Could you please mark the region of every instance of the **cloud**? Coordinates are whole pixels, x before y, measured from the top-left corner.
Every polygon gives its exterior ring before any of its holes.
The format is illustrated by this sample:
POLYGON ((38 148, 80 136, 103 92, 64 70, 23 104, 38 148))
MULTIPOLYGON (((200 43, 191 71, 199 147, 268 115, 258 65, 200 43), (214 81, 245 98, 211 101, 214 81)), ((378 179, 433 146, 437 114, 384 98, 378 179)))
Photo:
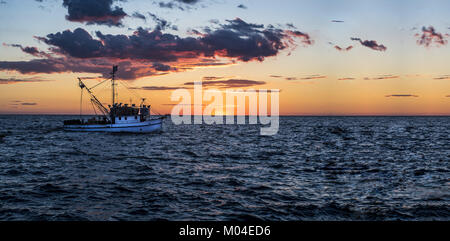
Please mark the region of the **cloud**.
POLYGON ((349 77, 344 77, 342 78, 337 79, 339 80, 355 80, 355 78, 349 77))
POLYGON ((301 80, 306 80, 321 79, 325 78, 328 76, 316 75, 312 75, 310 76, 309 76, 301 78, 301 80))
POLYGON ((285 77, 285 80, 297 80, 297 77, 285 77))
POLYGON ((345 21, 341 20, 331 20, 331 22, 336 23, 342 23, 345 21))
POLYGON ((268 77, 277 78, 283 78, 283 76, 277 75, 271 75, 268 77))
MULTIPOLYGON (((249 87, 266 84, 266 82, 262 81, 258 81, 242 79, 228 79, 228 80, 208 81, 203 81, 202 84, 203 87, 208 87, 227 88, 242 88, 249 87)), ((194 82, 188 82, 183 85, 193 85, 196 83, 194 82)))
POLYGON ((167 8, 172 9, 176 8, 183 11, 187 9, 191 9, 196 5, 202 1, 200 0, 172 0, 167 2, 161 1, 158 3, 160 8, 167 8))
POLYGON ((160 2, 158 3, 160 8, 166 8, 173 9, 175 6, 173 2, 167 2, 169 3, 164 2, 160 2))
POLYGON ((148 13, 151 18, 157 23, 156 30, 165 30, 167 28, 171 27, 171 23, 166 20, 163 19, 159 17, 154 14, 150 13, 148 13))
POLYGON ((132 16, 132 17, 144 20, 145 22, 146 20, 146 19, 145 15, 142 14, 138 12, 134 12, 132 16))
POLYGON ((440 80, 449 80, 450 79, 450 75, 445 75, 441 76, 433 78, 433 79, 440 80))
POLYGON ((420 38, 416 41, 418 45, 424 45, 425 47, 429 47, 433 45, 434 44, 439 47, 440 46, 446 45, 448 41, 445 38, 442 34, 435 31, 434 27, 430 26, 428 28, 424 27, 422 29, 422 34, 415 34, 420 38))
POLYGON ((250 24, 240 19, 228 20, 228 24, 224 25, 220 28, 195 38, 191 37, 182 38, 175 35, 162 33, 158 27, 154 32, 139 28, 132 36, 104 34, 97 30, 96 35, 99 39, 95 39, 84 29, 78 28, 73 31, 68 30, 54 34, 50 34, 42 41, 57 48, 56 51, 73 57, 82 58, 109 57, 124 59, 141 59, 162 62, 175 61, 180 58, 193 58, 201 56, 212 58, 217 57, 226 57, 240 60, 245 62, 254 60, 263 61, 265 57, 275 56, 282 50, 295 45, 294 38, 298 38, 306 44, 312 44, 308 35, 297 31, 284 31, 280 29, 268 28, 264 29, 264 25, 250 24))
POLYGON ((268 77, 277 78, 282 78, 289 81, 302 80, 310 80, 326 78, 328 76, 316 75, 312 75, 305 77, 300 78, 298 77, 286 77, 278 75, 271 75, 268 77))
POLYGON ((13 101, 9 101, 13 103, 11 103, 8 105, 15 106, 21 106, 19 105, 26 106, 33 106, 38 104, 34 102, 25 102, 21 100, 15 100, 13 101))
POLYGON ((236 7, 243 9, 247 9, 247 7, 245 5, 241 4, 236 7))
POLYGON ((50 80, 43 79, 36 77, 32 77, 34 78, 0 78, 0 84, 11 84, 22 83, 26 83, 41 82, 48 81, 50 80))
POLYGON ((3 46, 6 46, 19 48, 25 53, 32 55, 36 57, 41 57, 46 56, 48 55, 44 52, 40 51, 35 47, 23 47, 22 45, 18 44, 7 44, 3 43, 3 46))
POLYGON ((364 40, 364 41, 359 38, 352 38, 350 39, 354 41, 358 41, 364 46, 370 48, 377 51, 386 51, 387 49, 384 45, 380 44, 379 44, 374 40, 364 40))
POLYGON ((199 67, 222 66, 234 64, 239 61, 243 62, 254 61, 263 61, 268 57, 277 56, 282 50, 293 50, 297 45, 297 40, 306 45, 311 45, 312 41, 306 33, 281 29, 259 24, 248 23, 238 18, 233 20, 228 20, 226 24, 221 24, 214 29, 210 29, 194 37, 181 37, 177 35, 162 32, 161 27, 151 31, 139 27, 132 35, 114 34, 107 34, 97 31, 94 36, 82 28, 60 32, 36 38, 50 46, 49 53, 44 56, 43 52, 27 51, 43 58, 26 61, 0 61, 0 70, 15 70, 23 74, 75 72, 94 73, 107 76, 110 71, 111 65, 119 65, 118 77, 124 79, 134 79, 144 77, 188 70, 199 67))
POLYGON ((314 44, 314 42, 307 33, 305 33, 298 31, 294 31, 288 30, 284 32, 287 34, 285 35, 290 37, 291 43, 293 42, 293 38, 295 37, 301 39, 301 42, 306 45, 310 45, 314 44))
POLYGON ((186 4, 190 4, 192 5, 197 3, 201 1, 199 0, 176 0, 174 1, 180 2, 186 4))
POLYGON ((158 71, 168 72, 166 71, 175 70, 176 72, 176 68, 172 67, 171 66, 160 63, 153 63, 152 68, 158 71))
POLYGON ((97 0, 93 1, 77 0, 64 0, 62 5, 68 9, 68 15, 66 15, 66 19, 70 21, 77 22, 85 23, 89 25, 92 24, 112 26, 122 26, 122 19, 127 15, 122 8, 116 6, 114 7, 112 6, 113 2, 120 0, 97 0))
POLYGON ((334 47, 336 50, 344 52, 349 51, 353 48, 353 46, 349 46, 345 48, 341 48, 340 46, 336 45, 334 47))
POLYGON ((419 97, 418 95, 408 94, 394 94, 390 95, 386 95, 385 97, 419 97))
POLYGON ((374 80, 380 80, 389 79, 393 79, 400 78, 400 76, 392 75, 382 75, 382 76, 371 78, 374 80))
POLYGON ((201 79, 206 80, 215 80, 222 79, 225 77, 215 76, 206 76, 201 79))

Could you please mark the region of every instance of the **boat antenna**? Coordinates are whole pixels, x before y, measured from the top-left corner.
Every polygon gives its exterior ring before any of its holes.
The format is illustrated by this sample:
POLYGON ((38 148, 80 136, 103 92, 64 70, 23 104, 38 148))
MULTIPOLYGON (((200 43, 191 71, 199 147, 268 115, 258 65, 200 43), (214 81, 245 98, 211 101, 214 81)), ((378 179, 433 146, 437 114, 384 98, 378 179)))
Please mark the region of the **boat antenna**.
POLYGON ((115 102, 115 94, 116 96, 115 89, 115 74, 118 70, 118 66, 117 65, 113 65, 113 69, 111 73, 112 77, 112 81, 111 79, 112 85, 112 106, 114 106, 115 102))

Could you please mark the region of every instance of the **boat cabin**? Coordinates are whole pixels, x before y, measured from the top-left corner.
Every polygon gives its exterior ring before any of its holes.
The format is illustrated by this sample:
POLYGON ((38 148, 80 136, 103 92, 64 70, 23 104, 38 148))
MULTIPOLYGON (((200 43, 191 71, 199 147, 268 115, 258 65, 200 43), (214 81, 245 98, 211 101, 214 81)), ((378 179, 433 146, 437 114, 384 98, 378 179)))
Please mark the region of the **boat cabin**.
POLYGON ((137 107, 133 104, 130 106, 127 104, 122 105, 122 103, 117 104, 117 103, 113 105, 113 106, 109 105, 110 111, 110 117, 114 125, 115 124, 124 124, 137 123, 145 121, 150 115, 150 105, 143 105, 139 107, 137 107))

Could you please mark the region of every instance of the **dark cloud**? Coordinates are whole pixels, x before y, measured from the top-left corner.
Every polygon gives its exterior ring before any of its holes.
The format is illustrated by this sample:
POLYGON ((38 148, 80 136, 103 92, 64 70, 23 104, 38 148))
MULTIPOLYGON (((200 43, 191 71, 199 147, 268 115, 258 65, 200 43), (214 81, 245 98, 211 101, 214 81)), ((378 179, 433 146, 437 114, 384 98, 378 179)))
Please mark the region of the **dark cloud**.
POLYGON ((24 74, 72 72, 98 73, 106 76, 109 71, 111 65, 120 65, 119 78, 130 79, 162 74, 169 72, 183 71, 197 67, 210 66, 222 66, 232 64, 238 61, 262 61, 266 58, 278 55, 282 50, 295 48, 298 39, 305 45, 311 45, 312 41, 306 33, 281 29, 262 25, 249 23, 237 18, 204 33, 198 32, 196 37, 183 37, 162 32, 162 27, 157 28, 153 31, 139 28, 131 35, 114 34, 104 34, 97 30, 94 37, 82 28, 49 34, 45 37, 37 37, 35 38, 49 45, 51 53, 44 56, 37 50, 27 49, 18 45, 21 49, 42 58, 28 61, 0 61, 0 70, 15 70, 24 74))
POLYGON ((400 78, 400 76, 394 75, 384 75, 380 76, 372 78, 374 80, 378 80, 391 79, 395 79, 400 78))
POLYGON ((394 94, 390 95, 386 95, 385 97, 419 97, 418 95, 408 94, 394 94))
POLYGON ((343 52, 350 51, 353 47, 354 46, 349 46, 345 48, 343 48, 337 45, 335 45, 334 48, 339 51, 343 52))
POLYGON ((0 78, 0 84, 9 84, 24 83, 28 83, 39 82, 48 81, 48 80, 37 78, 39 77, 36 77, 32 78, 5 78, 0 78))
POLYGON ((222 79, 225 77, 215 76, 206 76, 201 79, 206 80, 215 80, 222 79))
POLYGON ((286 77, 278 75, 271 75, 268 77, 277 78, 282 78, 289 81, 302 80, 310 80, 326 78, 328 76, 316 75, 312 75, 305 77, 300 78, 298 77, 286 77))
POLYGON ((148 13, 151 18, 157 23, 156 29, 159 30, 164 30, 172 25, 171 24, 171 23, 166 20, 163 19, 154 14, 150 13, 148 13))
POLYGON ((283 78, 283 76, 277 75, 271 75, 268 77, 277 78, 283 78))
POLYGON ((431 45, 434 44, 437 46, 441 46, 446 45, 448 41, 445 38, 442 34, 435 31, 434 27, 430 26, 428 28, 424 27, 422 29, 422 34, 415 34, 420 38, 416 41, 418 45, 423 45, 427 47, 433 46, 431 45))
POLYGON ((148 76, 159 75, 163 74, 152 68, 152 63, 136 63, 129 61, 120 61, 105 59, 85 59, 81 61, 75 58, 69 58, 65 57, 57 58, 52 57, 47 59, 36 59, 28 61, 0 61, 0 70, 6 70, 17 71, 22 74, 33 74, 44 73, 48 74, 55 73, 71 72, 76 73, 95 73, 100 74, 104 77, 109 77, 112 65, 119 65, 120 67, 116 77, 127 80, 132 80, 148 76))
POLYGON ((57 52, 68 55, 78 58, 85 58, 100 57, 104 51, 104 47, 101 41, 95 39, 85 30, 81 28, 78 28, 73 31, 68 30, 54 34, 48 34, 46 38, 41 38, 46 44, 55 46, 54 50, 57 52))
POLYGON ((236 7, 243 9, 247 9, 247 7, 245 5, 241 4, 236 7))
POLYGON ((291 29, 296 29, 296 26, 292 23, 287 23, 286 26, 287 27, 291 29))
POLYGON ((345 21, 341 20, 331 20, 331 22, 336 23, 342 23, 345 21))
POLYGON ((327 78, 327 76, 319 75, 312 75, 310 76, 309 76, 301 78, 301 80, 307 80, 320 79, 327 78))
POLYGON ((374 40, 364 40, 364 41, 359 38, 352 38, 350 39, 354 41, 358 41, 364 46, 370 48, 377 51, 386 51, 387 49, 384 45, 380 44, 379 44, 374 40))
POLYGON ((26 106, 34 106, 38 104, 34 102, 23 102, 25 103, 21 103, 21 105, 26 106))
POLYGON ((342 78, 337 79, 339 80, 353 80, 356 78, 348 77, 344 77, 342 78))
POLYGON ((138 12, 134 12, 132 16, 132 17, 144 20, 145 22, 146 20, 146 19, 145 15, 142 14, 138 12))
POLYGON ((180 58, 195 58, 199 56, 204 56, 209 58, 220 57, 226 57, 246 61, 256 60, 263 61, 265 57, 275 56, 282 50, 294 45, 293 38, 300 38, 304 44, 313 44, 308 35, 297 31, 284 31, 280 29, 264 29, 263 25, 247 23, 240 19, 228 20, 228 24, 224 25, 220 28, 204 34, 197 31, 200 37, 196 38, 190 37, 182 38, 175 35, 162 33, 158 27, 154 32, 139 28, 132 36, 104 34, 97 30, 96 35, 99 39, 95 39, 84 29, 78 28, 73 31, 67 30, 61 33, 51 34, 41 40, 55 47, 55 51, 78 58, 112 57, 122 59, 143 59, 158 62, 164 62, 175 61, 180 58))
POLYGON ((161 1, 157 4, 159 4, 159 7, 164 8, 174 9, 176 8, 183 11, 187 9, 191 9, 196 5, 202 1, 200 0, 170 0, 172 1, 164 2, 166 1, 161 1))
POLYGON ((64 0, 62 5, 68 9, 68 15, 66 15, 66 19, 70 21, 79 22, 88 24, 92 24, 112 26, 122 26, 122 20, 127 14, 123 10, 123 9, 117 6, 112 6, 114 2, 120 0, 97 0, 93 1, 79 0, 64 0))
POLYGON ((206 34, 199 33, 200 37, 196 38, 189 37, 183 38, 170 34, 164 34, 158 29, 150 31, 139 28, 132 36, 104 34, 98 31, 96 33, 98 40, 93 38, 85 29, 78 28, 73 31, 67 30, 61 33, 50 34, 42 41, 55 47, 55 51, 75 57, 80 58, 109 57, 124 59, 143 59, 158 62, 175 61, 180 58, 195 58, 201 56, 210 57, 227 57, 247 62, 253 60, 263 61, 265 57, 275 56, 282 50, 294 45, 294 38, 300 38, 304 44, 313 44, 308 35, 297 31, 284 31, 280 29, 263 29, 263 25, 245 23, 242 19, 228 20, 229 24, 223 25, 218 29, 206 34))
POLYGON ((156 70, 158 71, 162 71, 166 72, 172 70, 176 70, 176 68, 172 68, 171 66, 160 63, 155 63, 151 66, 156 70))
POLYGON ((58 62, 52 59, 35 59, 37 60, 23 61, 0 61, 0 70, 15 70, 23 74, 49 73, 53 73, 62 72, 61 66, 57 66, 58 62))
MULTIPOLYGON (((202 86, 207 87, 228 88, 241 88, 267 84, 263 81, 258 81, 242 79, 228 79, 228 80, 208 81, 204 81, 202 82, 202 86)), ((188 82, 183 85, 193 85, 196 83, 194 82, 188 82)))
POLYGON ((32 55, 36 57, 41 57, 46 56, 48 55, 44 52, 40 51, 35 47, 23 47, 22 45, 18 44, 7 44, 3 43, 4 46, 14 47, 19 48, 24 52, 28 54, 32 55))
POLYGON ((212 19, 208 21, 211 23, 214 24, 218 24, 221 22, 217 19, 212 19))
POLYGON ((173 2, 167 2, 169 3, 163 2, 159 2, 158 5, 159 3, 159 7, 164 8, 166 8, 173 9, 175 6, 173 2))
POLYGON ((176 0, 174 1, 180 2, 186 4, 190 4, 192 5, 197 3, 201 1, 199 0, 176 0))
POLYGON ((442 76, 436 77, 433 79, 440 80, 446 80, 450 79, 450 75, 444 75, 442 76))

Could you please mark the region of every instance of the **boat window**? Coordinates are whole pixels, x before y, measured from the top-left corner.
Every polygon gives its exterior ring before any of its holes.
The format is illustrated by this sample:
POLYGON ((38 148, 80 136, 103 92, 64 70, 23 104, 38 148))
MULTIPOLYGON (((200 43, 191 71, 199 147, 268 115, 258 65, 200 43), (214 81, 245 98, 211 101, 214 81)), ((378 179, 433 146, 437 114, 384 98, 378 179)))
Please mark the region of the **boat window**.
POLYGON ((121 120, 121 117, 119 117, 119 120, 121 120))
POLYGON ((127 120, 127 117, 125 117, 125 120, 127 120))

